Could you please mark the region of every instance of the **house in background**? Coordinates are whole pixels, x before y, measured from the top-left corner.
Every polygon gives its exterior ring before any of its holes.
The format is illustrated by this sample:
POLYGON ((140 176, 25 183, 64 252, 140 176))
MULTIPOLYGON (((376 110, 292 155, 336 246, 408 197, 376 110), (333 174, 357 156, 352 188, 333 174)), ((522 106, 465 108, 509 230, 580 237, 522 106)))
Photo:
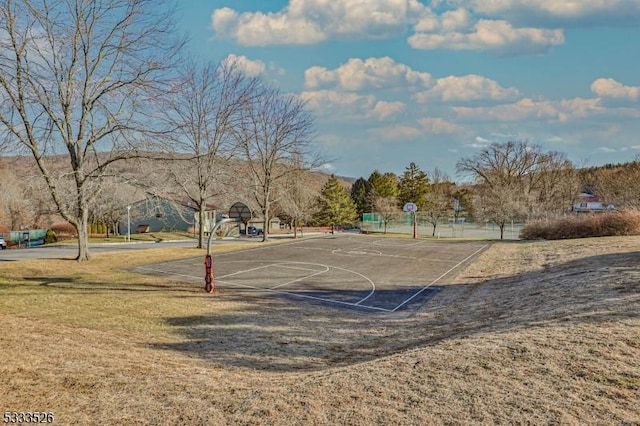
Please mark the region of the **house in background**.
POLYGON ((573 205, 572 211, 576 213, 591 213, 611 211, 615 210, 615 206, 613 204, 609 204, 603 203, 601 199, 598 196, 586 191, 584 191, 578 196, 578 200, 573 205))
MULTIPOLYGON (((139 233, 167 231, 178 231, 193 232, 197 229, 198 219, 198 213, 193 204, 187 202, 183 204, 175 201, 156 196, 152 196, 131 204, 128 210, 128 215, 125 215, 118 226, 118 231, 120 235, 139 233)), ((217 218, 215 207, 211 206, 205 213, 205 228, 212 225, 217 218)))

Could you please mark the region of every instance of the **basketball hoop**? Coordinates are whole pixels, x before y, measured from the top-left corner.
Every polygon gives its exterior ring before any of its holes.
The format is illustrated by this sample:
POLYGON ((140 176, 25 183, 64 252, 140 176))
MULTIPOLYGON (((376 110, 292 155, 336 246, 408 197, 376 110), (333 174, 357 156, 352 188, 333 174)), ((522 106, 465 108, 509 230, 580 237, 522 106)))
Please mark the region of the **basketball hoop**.
POLYGON ((252 213, 250 208, 246 204, 239 202, 237 202, 230 207, 229 212, 229 218, 234 219, 238 219, 246 225, 252 218, 252 213))
POLYGON ((416 213, 418 209, 415 203, 407 202, 403 207, 403 211, 412 213, 413 217, 413 239, 417 238, 417 222, 416 213))

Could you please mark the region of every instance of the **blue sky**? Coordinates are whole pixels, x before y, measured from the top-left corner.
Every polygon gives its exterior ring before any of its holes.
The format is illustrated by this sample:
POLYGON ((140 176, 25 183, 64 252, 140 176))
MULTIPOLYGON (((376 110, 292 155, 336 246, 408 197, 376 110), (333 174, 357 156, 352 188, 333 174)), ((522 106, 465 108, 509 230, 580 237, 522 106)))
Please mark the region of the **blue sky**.
POLYGON ((217 61, 234 57, 250 74, 256 74, 305 99, 316 120, 316 141, 330 159, 327 170, 347 177, 367 177, 374 169, 401 174, 411 161, 430 172, 436 167, 458 181, 454 167, 459 158, 472 156, 489 143, 523 139, 544 149, 563 152, 579 166, 630 161, 640 154, 640 0, 211 0, 181 0, 180 4, 180 28, 190 35, 190 49, 196 56, 217 61))

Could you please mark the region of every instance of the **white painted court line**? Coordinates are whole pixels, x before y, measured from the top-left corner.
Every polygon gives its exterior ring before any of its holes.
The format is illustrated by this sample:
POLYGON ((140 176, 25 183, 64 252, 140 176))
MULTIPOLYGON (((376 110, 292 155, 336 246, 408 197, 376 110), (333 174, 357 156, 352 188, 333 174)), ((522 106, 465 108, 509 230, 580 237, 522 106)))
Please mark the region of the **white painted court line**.
MULTIPOLYGON (((490 245, 485 243, 484 245, 454 265, 445 272, 398 305, 394 309, 389 309, 362 304, 368 299, 373 296, 376 290, 375 283, 366 276, 355 271, 335 266, 331 266, 307 262, 285 261, 268 261, 273 263, 235 272, 219 277, 215 277, 215 281, 235 287, 239 287, 282 294, 300 298, 378 311, 389 313, 393 313, 417 297, 452 271, 490 245), (326 272, 331 268, 339 270, 357 275, 370 283, 371 289, 369 293, 357 302, 349 302, 302 294, 288 291, 276 290, 274 289, 326 272), (311 271, 316 271, 316 273, 287 283, 280 284, 275 287, 267 288, 253 286, 240 284, 223 280, 226 278, 245 273, 267 268, 271 266, 311 271), (291 264, 310 265, 328 268, 324 271, 319 271, 315 269, 290 266, 291 264)), ((202 280, 203 277, 184 274, 152 268, 139 266, 134 268, 153 272, 187 278, 195 280, 202 280)), ((232 252, 220 253, 218 256, 269 248, 271 246, 265 246, 232 252)), ((300 248, 329 251, 329 249, 300 247, 300 248)), ((296 243, 301 243, 307 241, 298 241, 280 245, 292 245, 296 243)), ((455 262, 453 261, 442 261, 445 262, 455 262)))
POLYGON ((417 259, 416 257, 399 255, 384 254, 381 252, 359 247, 358 248, 348 249, 335 249, 330 252, 336 255, 348 257, 360 257, 364 256, 375 257, 402 258, 400 259, 417 259))
POLYGON ((332 251, 333 249, 318 247, 298 247, 297 249, 309 250, 326 251, 332 251))
POLYGON ((394 312, 401 308, 401 307, 405 305, 415 298, 427 289, 432 286, 456 268, 474 256, 488 246, 488 244, 484 245, 449 269, 444 273, 434 280, 429 284, 421 289, 410 297, 397 306, 389 312, 394 312))
POLYGON ((144 267, 138 266, 132 269, 136 270, 134 269, 139 269, 145 271, 149 271, 158 273, 162 274, 171 275, 188 278, 204 280, 204 275, 203 273, 203 277, 197 277, 190 275, 183 274, 159 269, 146 267, 144 267))
POLYGON ((281 264, 275 264, 271 266, 275 266, 286 269, 300 270, 305 271, 311 271, 315 272, 318 270, 309 268, 294 267, 281 264))
POLYGON ((273 265, 270 264, 268 265, 263 265, 258 267, 252 268, 245 270, 238 271, 225 275, 218 277, 219 278, 223 279, 232 276, 240 274, 254 271, 267 268, 273 265))
POLYGON ((330 269, 328 267, 325 271, 321 271, 290 281, 273 287, 269 288, 271 290, 289 285, 303 280, 306 279, 325 273, 330 269))
MULTIPOLYGON (((341 248, 335 249, 315 247, 299 247, 299 249, 309 250, 313 250, 329 252, 338 256, 351 257, 371 256, 372 257, 382 257, 412 259, 418 259, 417 257, 411 256, 385 254, 377 250, 372 250, 365 247, 357 247, 349 249, 341 248)), ((396 247, 401 247, 399 246, 393 246, 396 247)))
MULTIPOLYGON (((343 304, 349 304, 355 306, 364 306, 360 304, 370 298, 376 291, 375 283, 368 277, 358 272, 345 268, 316 263, 281 260, 272 260, 272 264, 242 271, 238 271, 233 273, 218 277, 214 277, 215 281, 218 281, 233 284, 227 281, 221 281, 228 277, 240 274, 244 272, 249 272, 265 268, 270 266, 286 264, 287 265, 311 265, 325 268, 328 270, 334 269, 353 274, 362 278, 371 285, 371 290, 367 295, 355 303, 338 301, 333 299, 317 298, 318 300, 331 301, 343 304)), ((283 292, 276 290, 270 290, 270 288, 266 288, 252 286, 248 286, 237 284, 239 286, 267 291, 272 291, 295 295, 297 293, 289 292, 283 292)), ((283 283, 271 288, 276 288, 289 284, 291 283, 283 283)), ((377 307, 365 306, 365 307, 372 309, 382 309, 377 307)), ((306 298, 313 298, 315 297, 305 295, 306 298)), ((328 271, 321 271, 321 273, 325 273, 328 271)), ((300 281, 300 279, 294 281, 300 281)))
POLYGON ((380 240, 375 240, 370 244, 375 245, 376 245, 392 247, 409 247, 422 244, 422 241, 411 241, 411 243, 408 243, 403 240, 397 240, 378 239, 380 240))
POLYGON ((359 305, 358 303, 346 302, 334 299, 331 299, 314 296, 306 295, 298 293, 277 290, 273 290, 257 287, 218 280, 218 281, 231 286, 238 287, 247 288, 262 291, 272 292, 273 293, 287 295, 295 297, 328 303, 337 304, 353 307, 362 308, 379 311, 390 313, 394 311, 383 308, 373 306, 363 305, 359 305))
MULTIPOLYGON (((312 296, 305 294, 296 293, 288 291, 276 290, 231 282, 220 278, 216 278, 215 281, 233 287, 247 288, 252 290, 265 291, 271 293, 282 294, 299 298, 304 299, 314 300, 318 302, 333 303, 340 305, 349 306, 353 308, 360 308, 389 313, 393 311, 375 306, 361 305, 361 303, 369 298, 375 291, 375 285, 369 279, 354 271, 350 271, 368 280, 374 287, 368 295, 357 302, 345 302, 341 300, 332 299, 328 299, 324 297, 312 296)), ((179 274, 159 269, 142 267, 136 267, 136 269, 155 272, 163 274, 172 275, 199 280, 204 279, 201 277, 196 277, 192 275, 179 274)), ((235 274, 235 273, 226 275, 227 277, 235 274)))
POLYGON ((458 261, 454 260, 435 259, 427 258, 423 258, 420 260, 427 262, 432 262, 451 263, 455 263, 458 261))

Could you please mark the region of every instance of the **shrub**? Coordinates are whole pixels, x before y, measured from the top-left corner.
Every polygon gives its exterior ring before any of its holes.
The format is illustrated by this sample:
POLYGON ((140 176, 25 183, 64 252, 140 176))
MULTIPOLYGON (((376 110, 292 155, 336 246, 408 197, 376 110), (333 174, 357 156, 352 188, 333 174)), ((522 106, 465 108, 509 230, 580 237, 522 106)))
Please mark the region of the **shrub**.
POLYGON ((522 229, 520 234, 520 238, 529 240, 538 239, 554 240, 559 239, 581 238, 609 236, 640 235, 640 210, 627 210, 594 214, 570 216, 563 217, 552 221, 532 221, 526 224, 522 229))
POLYGON ((44 243, 47 244, 51 244, 57 242, 57 238, 55 233, 52 229, 48 229, 45 236, 44 243))
POLYGON ((51 226, 51 230, 55 233, 57 240, 61 240, 76 237, 76 230, 72 225, 67 222, 62 222, 60 223, 56 223, 51 226))

